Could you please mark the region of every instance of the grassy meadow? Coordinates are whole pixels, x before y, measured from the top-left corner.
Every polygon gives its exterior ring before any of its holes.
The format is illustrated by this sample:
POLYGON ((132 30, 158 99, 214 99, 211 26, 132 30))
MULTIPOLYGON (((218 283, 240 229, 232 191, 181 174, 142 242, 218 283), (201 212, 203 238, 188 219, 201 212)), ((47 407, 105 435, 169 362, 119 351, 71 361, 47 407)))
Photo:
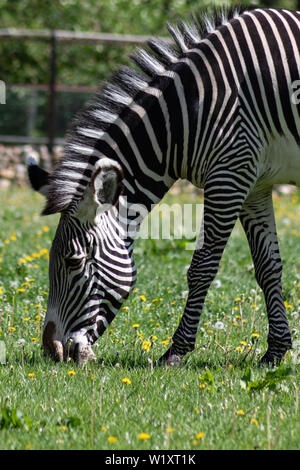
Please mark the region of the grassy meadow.
MULTIPOLYGON (((0 449, 154 449, 200 450, 206 449, 300 449, 299 371, 300 349, 299 326, 300 300, 300 260, 299 256, 300 234, 300 191, 289 195, 274 195, 281 252, 284 266, 283 284, 287 310, 295 345, 295 349, 287 354, 281 366, 274 369, 259 369, 256 363, 265 351, 268 328, 263 296, 256 284, 249 250, 242 229, 237 225, 225 251, 218 275, 208 294, 200 325, 195 352, 188 355, 180 368, 157 368, 154 363, 166 349, 183 311, 187 292, 186 273, 192 254, 183 240, 137 240, 135 253, 138 275, 136 287, 117 317, 94 348, 98 360, 79 369, 73 362, 58 364, 44 359, 41 348, 41 337, 48 292, 48 256, 58 217, 40 218, 43 199, 28 189, 15 188, 1 193, 0 226, 0 341, 6 352, 6 362, 0 365, 0 449)), ((168 194, 165 201, 171 203, 202 203, 192 193, 168 194)))

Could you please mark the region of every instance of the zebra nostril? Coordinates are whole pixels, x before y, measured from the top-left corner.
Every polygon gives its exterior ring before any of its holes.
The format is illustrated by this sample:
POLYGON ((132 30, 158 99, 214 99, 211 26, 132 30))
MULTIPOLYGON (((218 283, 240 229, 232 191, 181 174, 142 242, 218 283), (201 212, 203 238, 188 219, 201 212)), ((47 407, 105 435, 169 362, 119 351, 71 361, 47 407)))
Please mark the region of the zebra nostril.
POLYGON ((91 345, 81 342, 76 341, 70 337, 66 343, 66 347, 64 348, 65 352, 65 361, 72 360, 80 366, 84 364, 90 360, 95 360, 96 356, 92 350, 91 345))

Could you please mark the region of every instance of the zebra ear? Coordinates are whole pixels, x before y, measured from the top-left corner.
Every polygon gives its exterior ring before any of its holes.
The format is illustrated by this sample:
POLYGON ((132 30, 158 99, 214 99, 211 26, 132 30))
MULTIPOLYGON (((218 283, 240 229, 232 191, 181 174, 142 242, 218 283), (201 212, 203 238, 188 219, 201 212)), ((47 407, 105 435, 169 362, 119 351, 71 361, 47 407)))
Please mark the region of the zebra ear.
POLYGON ((80 219, 94 219, 99 215, 110 209, 114 205, 115 205, 123 191, 123 172, 119 164, 113 160, 106 158, 104 158, 99 161, 97 168, 91 178, 91 180, 83 198, 78 207, 76 217, 80 219))
POLYGON ((33 189, 41 194, 47 198, 49 187, 49 173, 38 166, 37 161, 32 157, 27 158, 27 170, 30 183, 33 189))

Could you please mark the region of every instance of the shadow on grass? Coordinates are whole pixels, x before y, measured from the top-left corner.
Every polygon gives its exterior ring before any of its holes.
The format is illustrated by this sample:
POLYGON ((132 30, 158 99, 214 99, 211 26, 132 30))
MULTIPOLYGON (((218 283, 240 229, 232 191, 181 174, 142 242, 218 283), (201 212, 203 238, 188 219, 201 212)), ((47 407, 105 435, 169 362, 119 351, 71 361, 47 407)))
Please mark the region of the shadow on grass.
MULTIPOLYGON (((200 372, 206 369, 213 370, 218 370, 222 369, 227 372, 232 369, 237 370, 243 370, 248 366, 259 368, 259 364, 260 356, 248 357, 247 356, 239 357, 235 354, 228 354, 226 358, 223 354, 216 354, 212 357, 202 352, 200 353, 196 351, 189 353, 184 357, 179 367, 168 367, 167 364, 162 366, 158 366, 157 362, 160 356, 150 356, 128 351, 123 353, 113 352, 102 353, 96 360, 80 367, 88 367, 90 363, 93 368, 118 368, 131 370, 136 369, 143 369, 148 370, 152 368, 156 370, 180 369, 200 372)), ((37 366, 42 365, 52 367, 59 364, 63 366, 69 365, 69 367, 79 367, 75 362, 71 360, 67 362, 54 362, 51 358, 44 356, 42 349, 41 350, 30 352, 14 351, 14 353, 8 356, 4 367, 13 365, 20 366, 37 366)))
POLYGON ((123 356, 118 354, 109 354, 96 360, 101 367, 119 367, 127 369, 137 369, 135 368, 147 369, 151 367, 150 362, 145 357, 141 356, 131 356, 127 354, 123 356))
POLYGON ((118 367, 130 370, 133 369, 147 369, 154 368, 155 370, 184 369, 191 371, 199 371, 207 369, 214 370, 218 370, 222 369, 226 370, 233 369, 237 369, 244 370, 249 364, 252 367, 258 367, 259 358, 242 360, 234 355, 226 357, 228 358, 223 357, 211 359, 207 357, 201 357, 192 353, 184 357, 179 367, 168 367, 168 365, 159 366, 157 362, 160 356, 154 357, 152 358, 127 354, 128 355, 111 354, 103 357, 97 360, 97 364, 102 367, 118 367))

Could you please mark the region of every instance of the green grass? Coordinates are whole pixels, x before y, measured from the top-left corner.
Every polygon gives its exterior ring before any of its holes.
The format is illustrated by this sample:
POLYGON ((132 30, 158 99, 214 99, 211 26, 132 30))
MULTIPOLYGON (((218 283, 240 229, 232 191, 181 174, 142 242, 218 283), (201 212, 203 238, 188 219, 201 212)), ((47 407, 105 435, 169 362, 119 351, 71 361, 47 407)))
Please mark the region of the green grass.
MULTIPOLYGON (((183 240, 137 240, 135 254, 138 271, 138 284, 113 323, 94 347, 97 361, 80 368, 73 363, 56 364, 44 359, 41 349, 41 334, 47 301, 48 283, 48 254, 58 217, 40 218, 43 199, 29 190, 15 189, 1 194, 0 233, 0 340, 5 342, 7 361, 0 368, 0 449, 7 449, 293 449, 300 448, 299 372, 297 347, 287 354, 282 366, 272 371, 258 368, 256 363, 266 349, 267 321, 263 297, 255 282, 247 242, 238 224, 227 246, 217 278, 208 294, 199 329, 195 351, 187 356, 182 367, 176 369, 156 368, 155 362, 165 350, 183 312, 186 290, 186 271, 193 252, 184 249, 183 240), (216 329, 216 321, 223 322, 224 329, 216 329), (142 432, 147 439, 139 439, 142 432)), ((275 197, 275 202, 281 251, 284 267, 283 283, 288 315, 294 339, 297 345, 300 304, 299 209, 300 192, 290 196, 275 197)), ((167 202, 185 203, 190 201, 190 194, 167 196, 167 202)))

